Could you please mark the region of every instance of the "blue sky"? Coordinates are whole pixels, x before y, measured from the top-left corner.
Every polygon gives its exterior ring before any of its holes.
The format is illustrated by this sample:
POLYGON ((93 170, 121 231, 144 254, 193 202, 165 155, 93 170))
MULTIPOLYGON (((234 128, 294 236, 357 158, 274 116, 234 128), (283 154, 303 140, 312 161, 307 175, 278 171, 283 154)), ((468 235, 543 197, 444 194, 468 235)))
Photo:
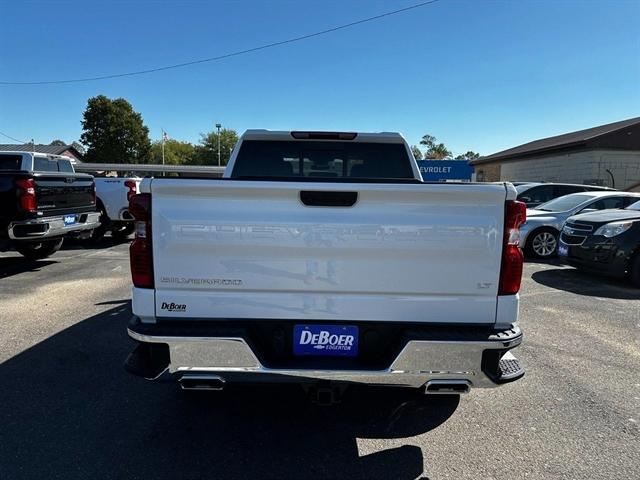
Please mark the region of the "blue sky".
MULTIPOLYGON (((507 1, 441 0, 435 4, 331 34, 222 61, 134 77, 75 84, 0 87, 0 131, 20 139, 48 143, 56 137, 71 142, 81 135, 80 120, 88 98, 100 94, 128 99, 142 115, 155 140, 163 127, 173 138, 195 142, 217 122, 241 132, 247 128, 400 131, 414 144, 425 132, 434 135, 456 153, 471 149, 485 155, 534 139, 640 115, 640 1, 507 1)), ((72 78, 125 72, 209 57, 321 30, 420 2, 416 0, 228 1, 26 1, 0 0, 0 81, 31 81, 72 78)), ((0 137, 0 144, 11 140, 0 137)))

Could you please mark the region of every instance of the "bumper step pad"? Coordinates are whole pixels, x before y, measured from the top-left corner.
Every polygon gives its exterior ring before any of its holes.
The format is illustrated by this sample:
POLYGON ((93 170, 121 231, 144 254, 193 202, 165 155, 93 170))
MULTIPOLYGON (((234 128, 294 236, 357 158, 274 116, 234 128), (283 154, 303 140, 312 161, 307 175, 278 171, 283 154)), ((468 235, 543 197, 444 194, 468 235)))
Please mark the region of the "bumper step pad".
POLYGON ((495 380, 495 382, 500 384, 512 382, 524 376, 525 371, 520 363, 521 362, 508 351, 500 360, 498 364, 498 374, 495 380))

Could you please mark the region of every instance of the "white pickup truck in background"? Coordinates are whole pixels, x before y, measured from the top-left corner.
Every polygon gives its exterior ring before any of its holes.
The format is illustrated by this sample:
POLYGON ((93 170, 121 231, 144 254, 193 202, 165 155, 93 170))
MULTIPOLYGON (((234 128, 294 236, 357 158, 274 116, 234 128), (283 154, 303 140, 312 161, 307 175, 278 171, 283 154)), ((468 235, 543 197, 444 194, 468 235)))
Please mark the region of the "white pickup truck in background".
POLYGON ((101 214, 99 227, 93 230, 91 238, 95 241, 100 240, 109 230, 115 239, 123 239, 130 235, 134 230, 134 220, 129 211, 129 201, 131 197, 137 193, 141 179, 136 177, 107 177, 95 176, 96 193, 97 201, 97 209, 101 214))
POLYGON ((352 383, 422 388, 427 393, 466 393, 472 387, 491 387, 519 379, 525 372, 510 351, 523 340, 517 320, 523 257, 518 247, 518 228, 525 219, 525 205, 516 201, 516 190, 510 183, 482 184, 423 183, 410 149, 399 133, 284 132, 247 130, 236 145, 223 179, 154 178, 143 180, 140 193, 131 199, 131 212, 136 219, 136 237, 130 249, 133 287, 133 316, 127 331, 138 344, 124 365, 131 372, 149 379, 172 375, 184 389, 220 389, 230 382, 297 382, 317 392, 352 383))

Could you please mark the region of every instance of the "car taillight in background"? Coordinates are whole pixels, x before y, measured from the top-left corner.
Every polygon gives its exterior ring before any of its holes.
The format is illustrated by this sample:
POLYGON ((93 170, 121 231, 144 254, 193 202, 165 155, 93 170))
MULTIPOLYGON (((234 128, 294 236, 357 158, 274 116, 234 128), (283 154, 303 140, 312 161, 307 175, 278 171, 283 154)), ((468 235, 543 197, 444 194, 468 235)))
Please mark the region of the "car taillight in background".
POLYGON ((127 196, 127 200, 130 201, 133 196, 137 194, 137 186, 135 181, 131 180, 127 180, 123 183, 128 189, 127 196))
POLYGON ((526 207, 525 203, 513 200, 505 201, 505 216, 503 246, 499 288, 498 295, 512 295, 518 293, 521 283, 524 257, 522 252, 518 246, 520 239, 519 227, 526 221, 526 207))
POLYGON ((131 196, 129 203, 129 210, 135 221, 135 238, 130 247, 130 261, 132 280, 135 287, 142 288, 154 288, 152 248, 151 227, 151 195, 148 193, 142 193, 131 196))
POLYGON ((34 179, 28 178, 23 179, 17 179, 15 183, 17 191, 18 203, 19 208, 25 212, 33 213, 37 212, 37 205, 35 185, 34 179))

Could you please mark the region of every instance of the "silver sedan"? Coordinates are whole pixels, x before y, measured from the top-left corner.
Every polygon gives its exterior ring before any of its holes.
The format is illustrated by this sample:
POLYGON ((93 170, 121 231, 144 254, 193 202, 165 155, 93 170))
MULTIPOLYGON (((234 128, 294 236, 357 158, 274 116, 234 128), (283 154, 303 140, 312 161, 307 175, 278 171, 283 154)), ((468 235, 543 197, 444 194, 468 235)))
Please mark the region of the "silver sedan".
POLYGON ((624 208, 640 199, 640 194, 634 193, 611 191, 592 191, 572 194, 557 198, 527 211, 527 221, 520 227, 520 241, 519 245, 524 251, 527 256, 535 258, 549 258, 556 255, 559 234, 565 221, 571 216, 581 213, 606 209, 624 208))

